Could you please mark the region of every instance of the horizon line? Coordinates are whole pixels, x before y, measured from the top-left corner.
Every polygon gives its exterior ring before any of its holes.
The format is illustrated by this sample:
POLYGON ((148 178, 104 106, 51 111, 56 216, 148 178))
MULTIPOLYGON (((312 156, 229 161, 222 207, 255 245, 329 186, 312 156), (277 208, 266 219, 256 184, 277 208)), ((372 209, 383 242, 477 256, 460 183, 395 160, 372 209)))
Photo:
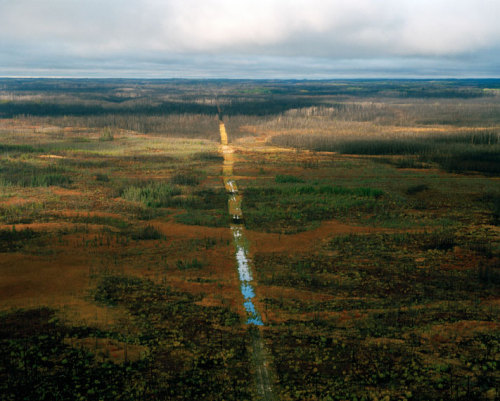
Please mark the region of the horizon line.
POLYGON ((0 76, 1 79, 65 79, 105 80, 190 80, 211 81, 222 80, 235 81, 239 80, 256 81, 331 81, 354 80, 418 80, 422 81, 447 80, 500 80, 500 76, 469 76, 465 77, 447 76, 411 77, 393 76, 395 77, 344 77, 312 78, 284 77, 279 78, 275 77, 186 77, 145 77, 136 76, 132 77, 122 76, 104 76, 100 77, 92 76, 49 76, 8 75, 4 76, 0 76))

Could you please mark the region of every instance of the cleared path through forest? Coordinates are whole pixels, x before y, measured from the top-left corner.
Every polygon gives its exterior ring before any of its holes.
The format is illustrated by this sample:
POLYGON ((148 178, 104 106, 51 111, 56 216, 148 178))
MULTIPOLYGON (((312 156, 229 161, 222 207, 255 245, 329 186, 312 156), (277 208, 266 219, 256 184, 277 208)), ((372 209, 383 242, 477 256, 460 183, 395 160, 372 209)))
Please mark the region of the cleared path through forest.
POLYGON ((232 221, 231 228, 236 249, 236 258, 241 292, 244 299, 244 305, 247 315, 246 323, 250 326, 248 331, 251 339, 252 356, 256 377, 256 384, 260 399, 264 401, 273 401, 275 398, 272 389, 270 376, 266 360, 266 354, 259 326, 263 326, 263 322, 260 314, 256 308, 253 301, 255 294, 254 288, 255 284, 253 280, 251 261, 248 256, 248 249, 249 245, 243 224, 243 213, 241 207, 242 197, 238 190, 237 184, 233 176, 234 156, 234 149, 228 145, 228 138, 224 123, 221 120, 219 124, 221 143, 221 151, 224 158, 223 171, 224 186, 229 195, 228 208, 232 221))

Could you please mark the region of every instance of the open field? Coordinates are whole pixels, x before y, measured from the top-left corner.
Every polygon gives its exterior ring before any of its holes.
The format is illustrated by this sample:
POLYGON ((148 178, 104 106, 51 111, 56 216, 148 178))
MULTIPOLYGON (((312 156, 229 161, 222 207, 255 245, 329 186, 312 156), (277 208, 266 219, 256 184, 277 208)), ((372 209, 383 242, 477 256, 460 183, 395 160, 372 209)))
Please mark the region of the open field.
POLYGON ((268 367, 271 397, 280 400, 500 400, 499 347, 500 96, 499 80, 433 81, 167 81, 103 80, 0 80, 0 392, 2 400, 249 400, 260 399, 259 372, 268 367), (241 294, 232 224, 240 212, 255 287, 253 301, 264 326, 247 325, 246 295, 241 294), (237 183, 238 192, 231 204, 226 183, 228 176, 237 183), (229 145, 220 146, 219 118, 225 122, 229 145))

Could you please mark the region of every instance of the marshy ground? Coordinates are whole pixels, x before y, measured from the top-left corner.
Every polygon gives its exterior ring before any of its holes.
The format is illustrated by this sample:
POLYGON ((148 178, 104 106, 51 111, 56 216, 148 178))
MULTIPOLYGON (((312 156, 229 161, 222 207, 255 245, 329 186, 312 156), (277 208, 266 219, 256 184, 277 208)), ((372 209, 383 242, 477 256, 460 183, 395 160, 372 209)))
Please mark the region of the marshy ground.
POLYGON ((0 389, 4 400, 57 399, 252 400, 260 397, 255 378, 259 366, 265 364, 276 400, 494 400, 499 398, 499 221, 500 211, 499 160, 500 100, 483 86, 499 84, 492 82, 394 84, 390 96, 384 83, 350 83, 345 87, 326 84, 254 83, 151 83, 142 99, 121 97, 122 86, 137 88, 135 82, 85 84, 60 81, 3 81, 5 98, 0 105, 0 389), (220 130, 212 92, 217 91, 231 152, 231 177, 237 182, 254 282, 254 304, 264 324, 260 329, 247 324, 228 209, 227 168, 220 150, 220 130), (248 89, 263 84, 275 98, 248 89))

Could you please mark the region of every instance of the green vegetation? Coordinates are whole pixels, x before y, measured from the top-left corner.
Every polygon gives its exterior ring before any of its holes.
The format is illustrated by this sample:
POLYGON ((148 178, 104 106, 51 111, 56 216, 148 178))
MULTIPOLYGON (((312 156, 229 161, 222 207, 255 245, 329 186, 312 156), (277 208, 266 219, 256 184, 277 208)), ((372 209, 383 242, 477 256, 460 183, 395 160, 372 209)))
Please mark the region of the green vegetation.
POLYGON ((141 228, 132 233, 131 238, 135 240, 155 240, 164 239, 165 237, 158 229, 153 226, 149 225, 144 226, 146 227, 141 227, 141 228))
POLYGON ((345 137, 325 134, 317 135, 285 134, 271 138, 273 144, 283 146, 291 146, 318 151, 331 151, 346 154, 373 155, 407 155, 418 156, 417 159, 407 158, 399 158, 394 164, 401 168, 408 168, 421 167, 424 162, 431 162, 435 163, 445 170, 455 172, 465 172, 474 171, 496 175, 500 173, 500 147, 499 143, 500 133, 496 131, 481 131, 467 134, 419 135, 408 134, 385 138, 365 138, 349 139, 345 137))
POLYGON ((67 174, 67 170, 60 166, 54 164, 44 165, 39 165, 18 161, 4 160, 0 162, 0 176, 4 182, 12 185, 16 185, 24 187, 45 187, 54 185, 57 186, 68 186, 73 181, 67 174))
POLYGON ((30 145, 21 145, 17 144, 13 145, 9 144, 0 144, 0 152, 5 154, 6 153, 29 153, 42 152, 43 150, 39 148, 36 148, 30 145))
POLYGON ((74 348, 67 344, 66 338, 98 337, 113 334, 86 327, 68 327, 60 324, 53 311, 46 308, 2 314, 0 329, 0 350, 2 365, 0 372, 0 389, 3 400, 36 399, 40 400, 56 397, 67 399, 113 400, 118 397, 128 400, 136 399, 138 395, 134 384, 137 377, 137 368, 141 365, 136 363, 129 364, 125 367, 108 362, 98 362, 92 353, 84 349, 74 348))
POLYGON ((0 102, 0 244, 0 398, 7 400, 259 400, 255 374, 266 363, 277 400, 339 401, 414 400, 498 400, 499 327, 498 318, 500 192, 498 186, 500 143, 500 80, 370 80, 308 81, 86 80, 0 79, 0 93, 10 100, 0 102), (265 324, 262 330, 245 325, 227 197, 222 180, 224 158, 220 150, 219 119, 225 123, 233 147, 234 173, 241 199, 254 281, 255 305, 265 324))
POLYGON ((217 227, 228 227, 230 223, 230 219, 227 213, 222 211, 210 212, 212 211, 191 209, 188 212, 176 215, 175 218, 176 221, 183 224, 204 226, 217 227))
POLYGON ((174 175, 171 179, 172 184, 181 185, 193 186, 197 186, 200 182, 199 174, 193 173, 195 172, 191 172, 187 173, 178 173, 174 175))
MULTIPOLYGON (((498 317, 498 311, 478 302, 478 293, 484 299, 494 299, 500 272, 492 263, 499 254, 498 245, 480 243, 474 236, 462 236, 446 230, 431 233, 401 234, 349 235, 334 238, 313 256, 257 255, 255 260, 259 283, 287 288, 291 291, 300 289, 323 295, 324 302, 320 298, 303 300, 292 297, 266 298, 267 310, 273 312, 273 316, 291 316, 283 323, 271 323, 267 338, 278 374, 280 396, 285 399, 299 400, 317 396, 321 399, 381 399, 385 397, 416 400, 447 399, 450 393, 458 398, 481 399, 486 392, 492 392, 498 379, 496 354, 499 350, 498 336, 487 331, 498 317), (474 260, 474 267, 468 267, 468 260, 474 260), (488 266, 488 274, 484 269, 476 266, 488 266)), ((490 241, 495 238, 490 231, 490 241)))
POLYGON ((253 229, 258 228, 273 232, 292 232, 301 231, 312 227, 320 221, 334 219, 332 218, 342 219, 350 217, 357 218, 362 216, 368 216, 376 212, 379 217, 389 214, 394 207, 393 202, 384 198, 382 190, 371 188, 350 188, 338 186, 324 185, 290 184, 290 182, 297 182, 294 177, 293 181, 287 178, 284 185, 278 185, 271 187, 249 187, 245 189, 243 204, 247 226, 253 229))
POLYGON ((212 162, 221 164, 222 163, 224 159, 219 153, 213 152, 200 152, 193 155, 193 160, 197 160, 207 162, 212 162))
POLYGON ((228 226, 229 220, 226 213, 227 203, 227 197, 224 190, 220 187, 218 190, 210 189, 181 189, 180 182, 189 187, 198 185, 193 176, 177 175, 174 177, 181 177, 171 181, 178 183, 176 185, 160 182, 144 182, 131 186, 126 187, 123 191, 121 196, 129 201, 140 202, 146 206, 152 208, 182 208, 187 212, 176 215, 176 220, 185 224, 214 226, 219 227, 228 226))
POLYGON ((37 202, 25 203, 27 204, 7 206, 0 207, 0 221, 5 224, 27 224, 32 223, 35 219, 39 217, 44 207, 43 203, 37 202))
POLYGON ((203 268, 204 263, 195 258, 195 259, 188 261, 182 260, 178 260, 176 264, 177 268, 180 270, 186 270, 193 269, 197 270, 203 268))
POLYGON ((276 175, 275 180, 275 182, 279 184, 282 183, 302 183, 305 181, 301 179, 301 178, 289 175, 276 175))
POLYGON ((178 188, 170 184, 161 182, 146 182, 141 186, 129 186, 124 189, 121 195, 126 200, 142 203, 149 207, 168 207, 174 202, 173 197, 181 194, 181 190, 178 188))
POLYGON ((411 195, 415 195, 419 193, 430 189, 428 185, 426 184, 417 184, 419 185, 414 185, 407 188, 406 193, 406 194, 411 195))
POLYGON ((109 276, 101 281, 95 293, 96 301, 105 305, 125 307, 134 317, 125 335, 89 327, 69 327, 59 322, 53 311, 46 308, 0 315, 0 336, 2 368, 0 372, 0 388, 5 400, 15 400, 21 397, 29 399, 43 399, 48 397, 73 398, 92 400, 183 399, 187 396, 191 399, 248 400, 252 398, 250 373, 246 363, 248 359, 245 336, 238 335, 239 317, 226 309, 214 307, 205 308, 194 304, 198 299, 189 294, 175 291, 167 287, 155 285, 151 282, 131 277, 109 276), (116 339, 131 354, 134 346, 145 351, 133 360, 127 358, 127 351, 121 364, 106 358, 99 358, 96 351, 99 342, 107 339, 116 339), (90 339, 91 348, 82 348, 78 346, 84 339, 90 339))
POLYGON ((108 127, 104 128, 99 139, 101 141, 113 141, 114 139, 114 135, 112 129, 108 127))
POLYGON ((0 230, 0 252, 10 252, 15 251, 23 247, 27 241, 37 237, 39 235, 29 228, 24 229, 20 230, 16 230, 14 225, 11 230, 0 230))

